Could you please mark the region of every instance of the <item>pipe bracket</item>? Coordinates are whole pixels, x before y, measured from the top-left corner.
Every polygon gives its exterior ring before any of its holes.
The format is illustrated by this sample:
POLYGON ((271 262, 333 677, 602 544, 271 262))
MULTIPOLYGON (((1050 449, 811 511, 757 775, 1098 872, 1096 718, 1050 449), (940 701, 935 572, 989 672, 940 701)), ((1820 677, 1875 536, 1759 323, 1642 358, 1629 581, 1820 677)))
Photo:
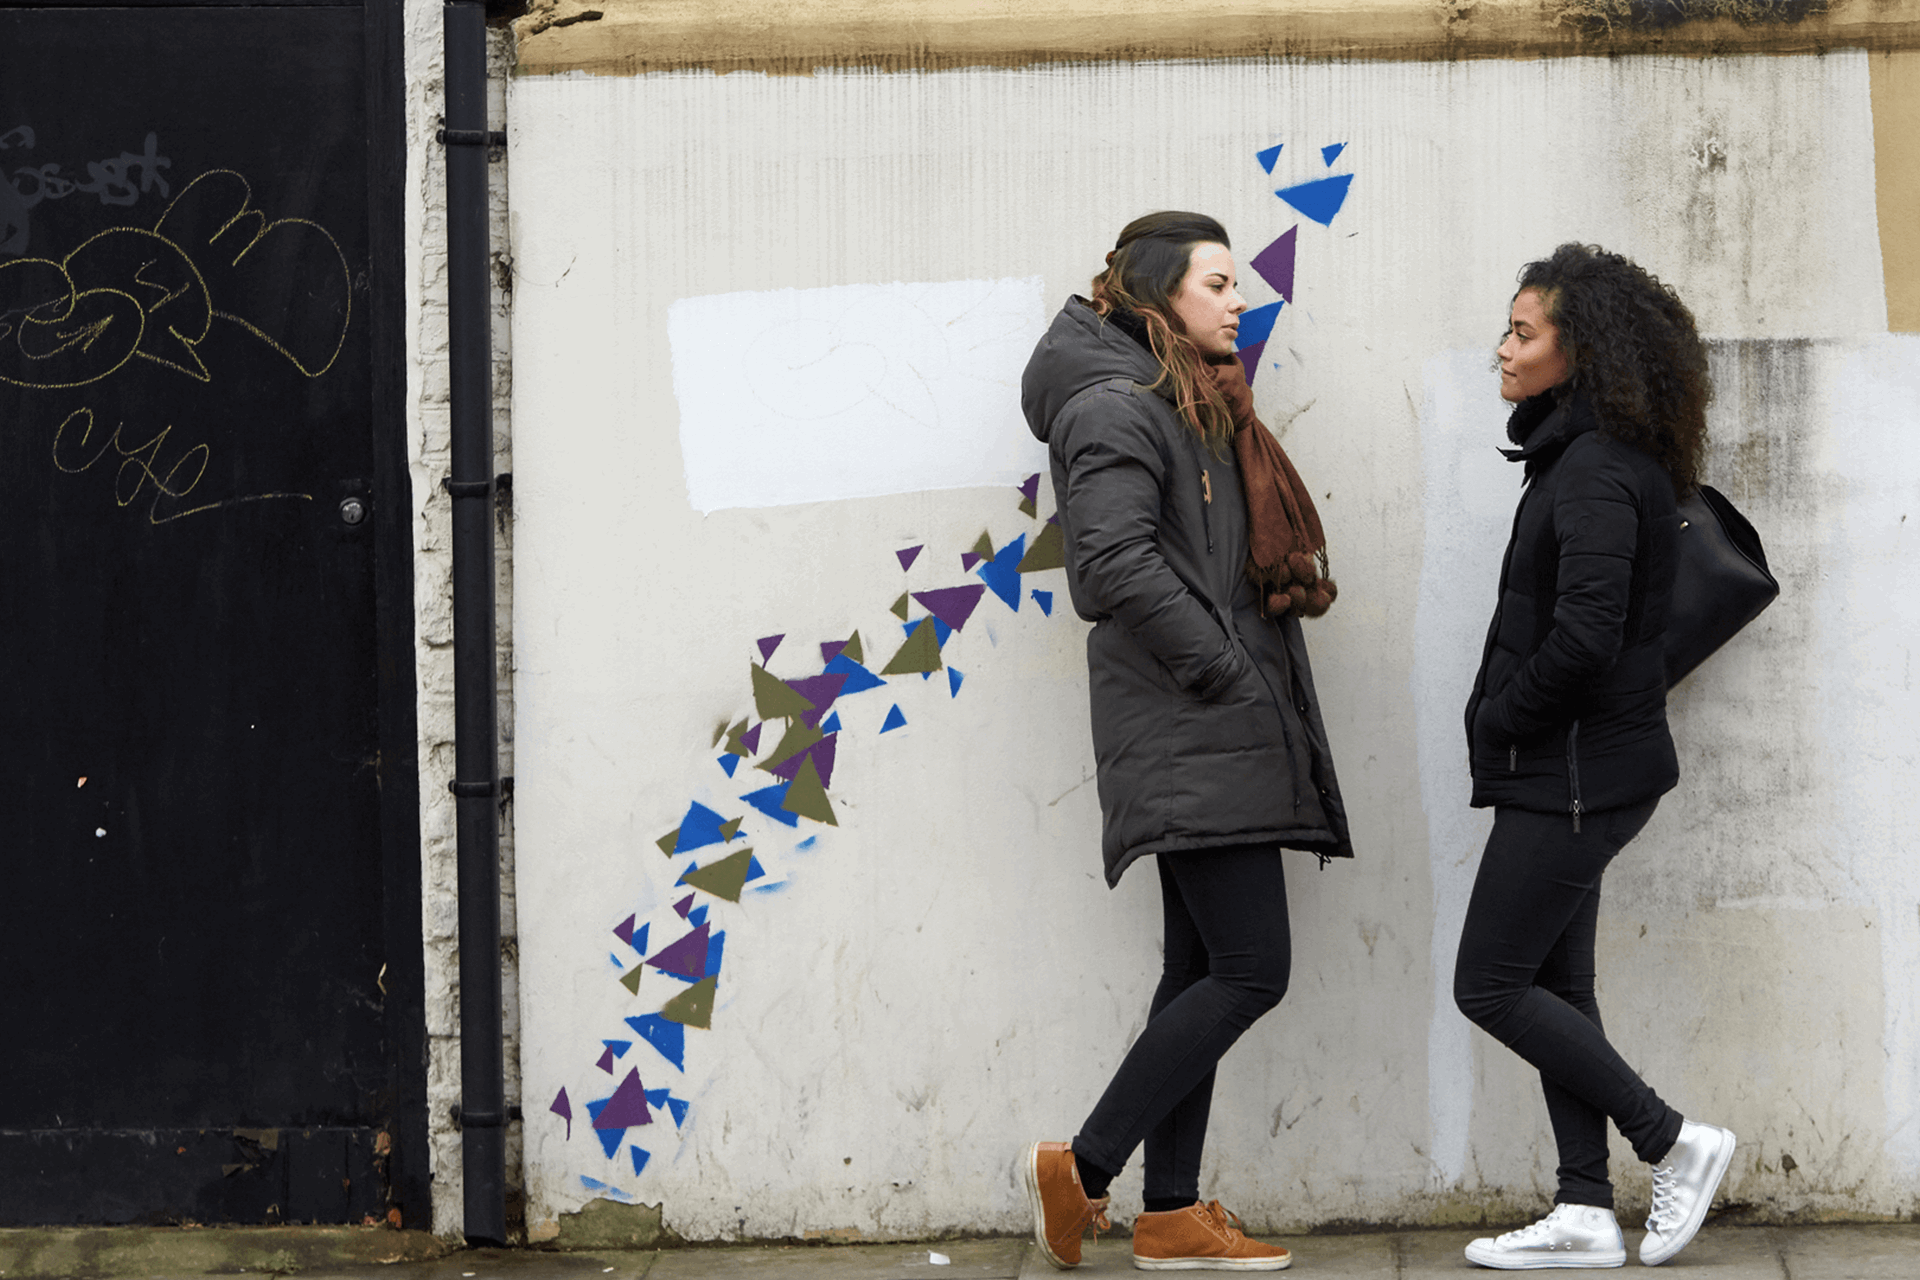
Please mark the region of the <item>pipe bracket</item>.
POLYGON ((468 481, 455 480, 450 477, 443 477, 440 486, 455 499, 492 496, 498 486, 497 480, 468 481))
POLYGON ((451 129, 443 127, 436 132, 436 140, 445 145, 467 145, 495 147, 504 147, 507 143, 507 135, 505 130, 485 130, 451 129))

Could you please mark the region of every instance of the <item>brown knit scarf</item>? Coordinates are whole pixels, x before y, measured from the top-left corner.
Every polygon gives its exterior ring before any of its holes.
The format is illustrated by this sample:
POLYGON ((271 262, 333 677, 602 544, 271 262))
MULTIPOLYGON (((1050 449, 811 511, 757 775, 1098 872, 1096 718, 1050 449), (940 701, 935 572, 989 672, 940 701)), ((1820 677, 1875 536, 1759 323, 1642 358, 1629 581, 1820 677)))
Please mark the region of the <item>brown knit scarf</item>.
POLYGON ((1261 592, 1266 612, 1275 617, 1292 610, 1308 618, 1324 615, 1338 594, 1335 582, 1327 576, 1326 539, 1310 493, 1276 438, 1254 413, 1252 394, 1241 361, 1235 358, 1213 366, 1216 383, 1231 410, 1236 429, 1233 441, 1249 513, 1249 576, 1261 592))

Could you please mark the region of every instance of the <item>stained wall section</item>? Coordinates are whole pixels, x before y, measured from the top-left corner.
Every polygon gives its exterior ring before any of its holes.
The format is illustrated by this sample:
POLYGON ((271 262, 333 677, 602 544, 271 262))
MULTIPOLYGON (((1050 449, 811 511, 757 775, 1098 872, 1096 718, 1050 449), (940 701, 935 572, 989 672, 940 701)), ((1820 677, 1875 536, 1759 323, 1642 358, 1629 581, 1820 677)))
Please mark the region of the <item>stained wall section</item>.
MULTIPOLYGON (((1033 317, 1022 303, 986 319, 955 300, 1034 292, 1042 321, 1090 276, 1123 221, 1157 207, 1199 207, 1227 223, 1255 307, 1283 299, 1247 262, 1291 232, 1295 273, 1258 364, 1255 400, 1317 492, 1342 597, 1308 634, 1360 856, 1325 870, 1290 854, 1293 990, 1222 1064, 1204 1185, 1257 1228, 1516 1217, 1545 1204, 1554 1166, 1536 1083, 1451 1008, 1451 955, 1486 816, 1468 810, 1459 722, 1520 477, 1495 451, 1504 415, 1488 365, 1519 264, 1573 238, 1627 252, 1677 286, 1715 342, 1713 480, 1753 514, 1774 553, 1783 601, 1672 699, 1686 780, 1608 878, 1602 992, 1617 1041, 1681 1110, 1730 1125, 1746 1140, 1728 1192, 1764 1216, 1908 1214, 1915 1201, 1917 875, 1895 801, 1910 785, 1917 734, 1909 685, 1915 338, 1888 333, 1868 54, 1816 57, 1437 63, 1157 62, 942 72, 518 77, 510 83, 519 997, 529 1232, 549 1239, 588 1202, 660 1205, 665 1226, 694 1239, 1021 1230, 1026 1208, 1012 1165, 1023 1142, 1070 1136, 1143 1019, 1157 956, 1157 890, 1137 869, 1112 893, 1100 883, 1081 625, 1041 547, 1052 496, 1018 487, 1044 460, 1014 432, 986 459, 944 376, 1011 406, 1033 317), (861 482, 767 497, 768 460, 743 436, 734 494, 716 484, 699 404, 745 404, 809 438, 808 469, 861 482), (767 675, 832 701, 803 765, 769 772, 796 721, 767 675), (893 490, 871 478, 876 423, 910 456, 893 490), (830 648, 858 634, 869 689, 830 648), (729 320, 675 335, 688 311, 729 320)), ((1616 1163, 1629 1207, 1647 1184, 1623 1148, 1616 1163)))

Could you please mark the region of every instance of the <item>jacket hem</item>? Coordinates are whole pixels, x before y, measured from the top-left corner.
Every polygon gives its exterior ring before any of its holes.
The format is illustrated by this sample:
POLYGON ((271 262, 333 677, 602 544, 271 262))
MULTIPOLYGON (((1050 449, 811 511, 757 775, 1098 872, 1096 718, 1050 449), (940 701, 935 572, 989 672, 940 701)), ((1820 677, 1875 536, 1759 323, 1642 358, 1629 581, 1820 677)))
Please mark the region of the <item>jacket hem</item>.
POLYGON ((1331 858, 1352 858, 1354 853, 1350 842, 1340 840, 1326 828, 1290 828, 1285 830, 1161 838, 1126 850, 1105 869, 1108 888, 1116 887, 1125 871, 1142 857, 1168 853, 1195 852, 1213 848, 1270 843, 1278 848, 1311 854, 1324 860, 1331 858))

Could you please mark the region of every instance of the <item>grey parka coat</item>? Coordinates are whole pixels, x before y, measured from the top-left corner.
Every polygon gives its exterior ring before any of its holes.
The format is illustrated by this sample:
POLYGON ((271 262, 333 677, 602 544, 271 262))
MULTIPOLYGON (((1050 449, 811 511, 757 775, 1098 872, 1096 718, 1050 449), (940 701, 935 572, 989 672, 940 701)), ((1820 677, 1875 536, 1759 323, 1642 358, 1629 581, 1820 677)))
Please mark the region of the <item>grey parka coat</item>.
POLYGON ((1072 601, 1079 616, 1095 624, 1088 638, 1092 732, 1103 821, 1103 857, 1110 886, 1141 855, 1269 842, 1326 856, 1352 856, 1347 824, 1298 618, 1264 618, 1246 570, 1248 539, 1245 499, 1232 453, 1216 457, 1162 396, 1147 389, 1161 372, 1151 352, 1075 297, 1055 319, 1025 369, 1021 400, 1031 431, 1048 446, 1072 601))

